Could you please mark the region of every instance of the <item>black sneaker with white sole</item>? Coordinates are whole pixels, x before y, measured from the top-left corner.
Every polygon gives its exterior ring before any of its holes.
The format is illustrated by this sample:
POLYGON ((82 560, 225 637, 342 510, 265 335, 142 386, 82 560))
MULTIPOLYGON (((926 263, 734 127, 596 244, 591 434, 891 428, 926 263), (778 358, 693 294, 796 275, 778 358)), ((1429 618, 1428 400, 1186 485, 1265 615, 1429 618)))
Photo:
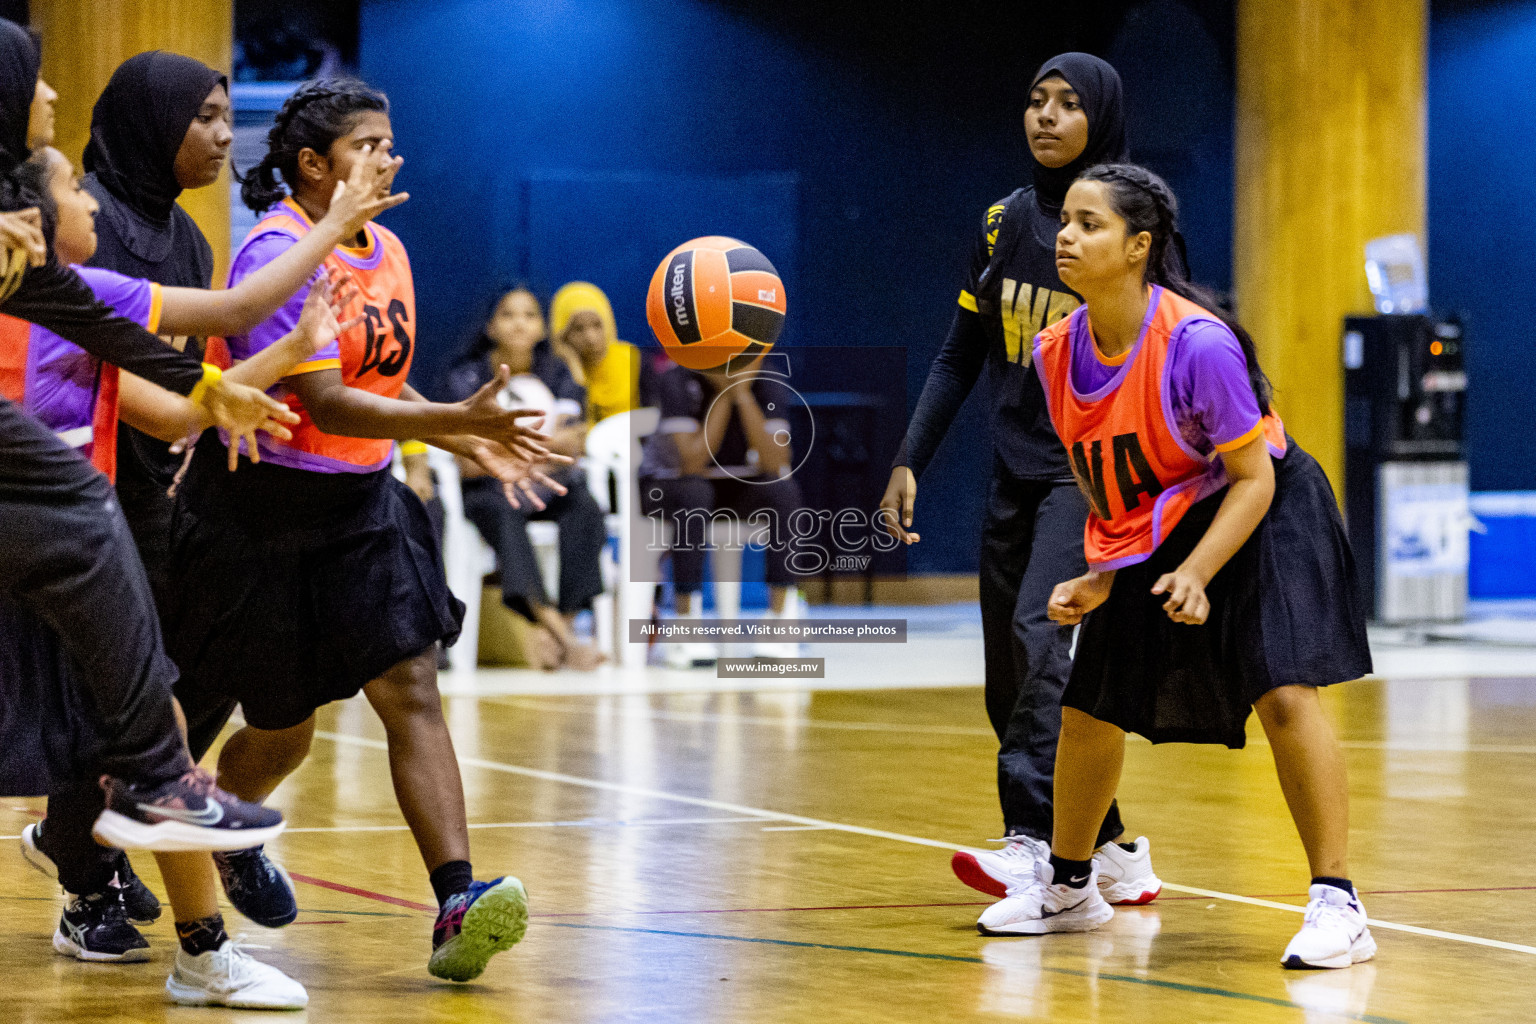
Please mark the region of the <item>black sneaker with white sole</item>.
POLYGON ((101 784, 107 795, 107 807, 96 820, 92 833, 104 844, 128 850, 141 849, 159 852, 222 851, 245 849, 273 840, 284 828, 284 820, 280 812, 238 798, 219 789, 210 773, 198 766, 183 775, 154 787, 136 784, 104 775, 101 784))
POLYGON ((249 850, 213 853, 213 857, 226 894, 235 909, 252 922, 264 927, 275 928, 289 924, 296 918, 298 910, 292 885, 284 871, 266 856, 261 846, 249 850))
POLYGON ((114 884, 122 893, 125 910, 130 921, 136 924, 152 924, 161 916, 162 906, 158 898, 135 873, 126 853, 118 851, 114 884))
MULTIPOLYGON (((155 895, 135 873, 125 853, 117 850, 114 876, 111 885, 121 891, 128 919, 135 924, 151 924, 163 913, 161 903, 155 895)), ((54 880, 58 878, 57 865, 44 846, 43 822, 28 824, 23 830, 19 842, 24 860, 36 870, 54 880)))
POLYGON ((88 962, 132 962, 149 960, 150 956, 148 943, 128 920, 120 889, 110 887, 101 893, 80 897, 71 897, 62 914, 53 939, 53 946, 58 953, 88 962))

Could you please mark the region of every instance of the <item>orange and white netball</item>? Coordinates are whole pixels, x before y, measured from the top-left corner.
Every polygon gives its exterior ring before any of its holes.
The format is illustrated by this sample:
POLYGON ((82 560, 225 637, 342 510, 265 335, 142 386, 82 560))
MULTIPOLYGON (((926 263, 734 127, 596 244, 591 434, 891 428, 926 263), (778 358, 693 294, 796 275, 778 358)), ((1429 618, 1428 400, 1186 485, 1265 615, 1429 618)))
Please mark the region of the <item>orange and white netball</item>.
POLYGON ((684 243, 665 256, 653 275, 647 296, 647 316, 650 326, 672 360, 694 370, 707 370, 724 366, 732 355, 757 356, 770 350, 781 332, 787 308, 783 285, 773 264, 757 249, 736 239, 709 235, 684 243))

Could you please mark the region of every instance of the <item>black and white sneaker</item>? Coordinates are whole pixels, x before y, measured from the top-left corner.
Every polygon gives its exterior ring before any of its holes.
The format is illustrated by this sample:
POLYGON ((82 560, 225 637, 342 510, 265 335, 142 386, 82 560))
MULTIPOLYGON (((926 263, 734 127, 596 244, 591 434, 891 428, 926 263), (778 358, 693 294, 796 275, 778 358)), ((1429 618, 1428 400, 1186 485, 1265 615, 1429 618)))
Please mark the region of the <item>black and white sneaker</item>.
MULTIPOLYGON (((125 853, 118 850, 114 877, 111 884, 122 892, 127 918, 135 924, 151 924, 163 913, 161 903, 155 895, 136 875, 125 853)), ((23 830, 19 841, 23 857, 31 867, 55 881, 58 877, 57 865, 45 848, 42 829, 43 822, 28 824, 23 830)))
POLYGON ((20 847, 23 858, 34 869, 52 879, 57 880, 58 876, 57 866, 50 856, 42 847, 42 834, 41 823, 33 823, 24 827, 19 840, 20 847))
POLYGON ((125 909, 129 920, 136 924, 151 924, 161 916, 162 906, 158 898, 135 873, 126 853, 118 851, 115 877, 113 883, 122 893, 125 909))
POLYGON ((108 805, 95 822, 93 833, 100 842, 126 850, 142 849, 160 852, 223 851, 245 849, 273 840, 285 827, 281 813, 257 804, 247 803, 219 789, 210 773, 196 766, 181 776, 155 787, 142 786, 108 776, 101 778, 108 805))
POLYGON ((71 897, 62 914, 53 939, 53 946, 58 953, 88 962, 132 962, 149 960, 150 955, 147 941, 128 920, 120 889, 110 887, 101 893, 80 897, 71 897))
POLYGON ((226 894, 237 911, 254 923, 264 927, 275 928, 289 924, 296 918, 298 910, 291 882, 281 867, 267 857, 262 846, 247 850, 214 853, 213 858, 226 894))

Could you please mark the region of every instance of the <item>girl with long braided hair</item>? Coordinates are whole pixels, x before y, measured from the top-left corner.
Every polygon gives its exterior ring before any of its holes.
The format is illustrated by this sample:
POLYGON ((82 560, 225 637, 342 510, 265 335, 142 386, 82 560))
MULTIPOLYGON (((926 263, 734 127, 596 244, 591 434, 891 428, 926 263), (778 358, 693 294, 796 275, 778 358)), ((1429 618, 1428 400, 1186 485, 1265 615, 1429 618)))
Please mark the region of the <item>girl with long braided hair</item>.
POLYGON ((1285 434, 1250 336, 1183 275, 1171 244, 1177 225, 1177 200, 1162 179, 1136 164, 1110 164, 1085 170, 1066 193, 1055 257, 1061 280, 1084 298, 1084 306, 1034 338, 1033 358, 1055 427, 1090 509, 1085 535, 1087 573, 1056 585, 1048 606, 1053 622, 1083 625, 1065 694, 1055 776, 1055 821, 1050 861, 979 919, 984 933, 1019 934, 1092 930, 1114 916, 1094 885, 1093 843, 1118 786, 1126 731, 1160 742, 1198 742, 1243 747, 1249 708, 1256 710, 1273 752, 1282 788, 1307 854, 1312 881, 1304 923, 1281 959, 1290 968, 1341 968, 1370 959, 1376 949, 1347 868, 1348 794, 1342 754, 1318 699, 1317 687, 1365 676, 1372 669, 1353 561, 1330 483, 1316 461, 1285 434))
MULTIPOLYGON (((512 876, 483 883, 472 878, 463 789, 437 686, 436 645, 456 640, 464 608, 447 589, 441 556, 423 502, 389 473, 395 442, 416 438, 472 460, 538 505, 534 482, 565 492, 535 468, 539 461, 557 461, 518 420, 536 412, 502 409, 496 397, 507 383, 507 368, 461 403, 428 403, 406 384, 415 342, 415 297, 406 250, 395 234, 371 222, 331 251, 326 266, 347 275, 357 290, 362 323, 288 373, 273 392, 302 417, 289 441, 260 440, 260 461, 230 475, 222 467, 240 442, 206 432, 194 452, 177 500, 169 550, 174 597, 165 611, 167 647, 183 672, 176 691, 187 714, 191 752, 200 758, 239 702, 246 723, 223 746, 217 766, 221 784, 253 801, 263 801, 307 756, 318 707, 363 692, 385 725, 394 790, 441 903, 429 971, 461 982, 480 975, 491 956, 518 942, 527 924, 523 885, 512 876), (275 601, 249 584, 259 577, 280 591, 275 601)), ((307 83, 285 101, 268 136, 269 151, 243 182, 242 197, 261 217, 231 261, 231 286, 301 242, 325 216, 338 186, 356 162, 393 146, 387 98, 358 80, 336 79, 307 83)), ((292 920, 293 894, 284 876, 259 847, 220 858, 224 880, 276 920, 292 920)), ((305 300, 302 293, 247 333, 226 338, 231 358, 247 359, 292 330, 305 300)))

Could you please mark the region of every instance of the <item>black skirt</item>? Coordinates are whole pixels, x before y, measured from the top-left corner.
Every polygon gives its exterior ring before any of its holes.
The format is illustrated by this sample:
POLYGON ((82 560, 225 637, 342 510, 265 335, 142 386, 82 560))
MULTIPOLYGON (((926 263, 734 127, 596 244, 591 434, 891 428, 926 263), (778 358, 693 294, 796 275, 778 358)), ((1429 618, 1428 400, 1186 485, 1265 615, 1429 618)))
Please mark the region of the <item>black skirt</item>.
POLYGON ((239 701, 248 724, 268 730, 297 726, 324 704, 351 697, 392 667, 431 648, 436 642, 453 643, 459 634, 465 607, 448 591, 443 563, 425 507, 413 493, 386 470, 365 474, 326 474, 243 460, 235 473, 226 471, 226 450, 212 431, 200 440, 177 501, 172 527, 170 565, 174 594, 165 616, 167 651, 182 671, 176 691, 206 746, 210 711, 224 701, 239 701))
POLYGON ((1245 723, 1253 703, 1273 688, 1285 685, 1321 686, 1356 679, 1371 672, 1364 603, 1358 589, 1355 565, 1330 483, 1315 459, 1290 440, 1287 456, 1274 462, 1276 483, 1273 501, 1259 528, 1205 588, 1212 609, 1205 625, 1175 624, 1161 608, 1166 598, 1149 593, 1159 576, 1178 568, 1204 535, 1227 491, 1218 492, 1192 507, 1149 560, 1118 570, 1108 600, 1085 619, 1063 704, 1156 742, 1220 743, 1235 749, 1245 745, 1245 723))
POLYGON ((77 671, 50 625, 6 595, 0 595, 0 796, 21 797, 42 796, 100 770, 97 764, 104 745, 102 726, 89 690, 80 683, 77 671))

